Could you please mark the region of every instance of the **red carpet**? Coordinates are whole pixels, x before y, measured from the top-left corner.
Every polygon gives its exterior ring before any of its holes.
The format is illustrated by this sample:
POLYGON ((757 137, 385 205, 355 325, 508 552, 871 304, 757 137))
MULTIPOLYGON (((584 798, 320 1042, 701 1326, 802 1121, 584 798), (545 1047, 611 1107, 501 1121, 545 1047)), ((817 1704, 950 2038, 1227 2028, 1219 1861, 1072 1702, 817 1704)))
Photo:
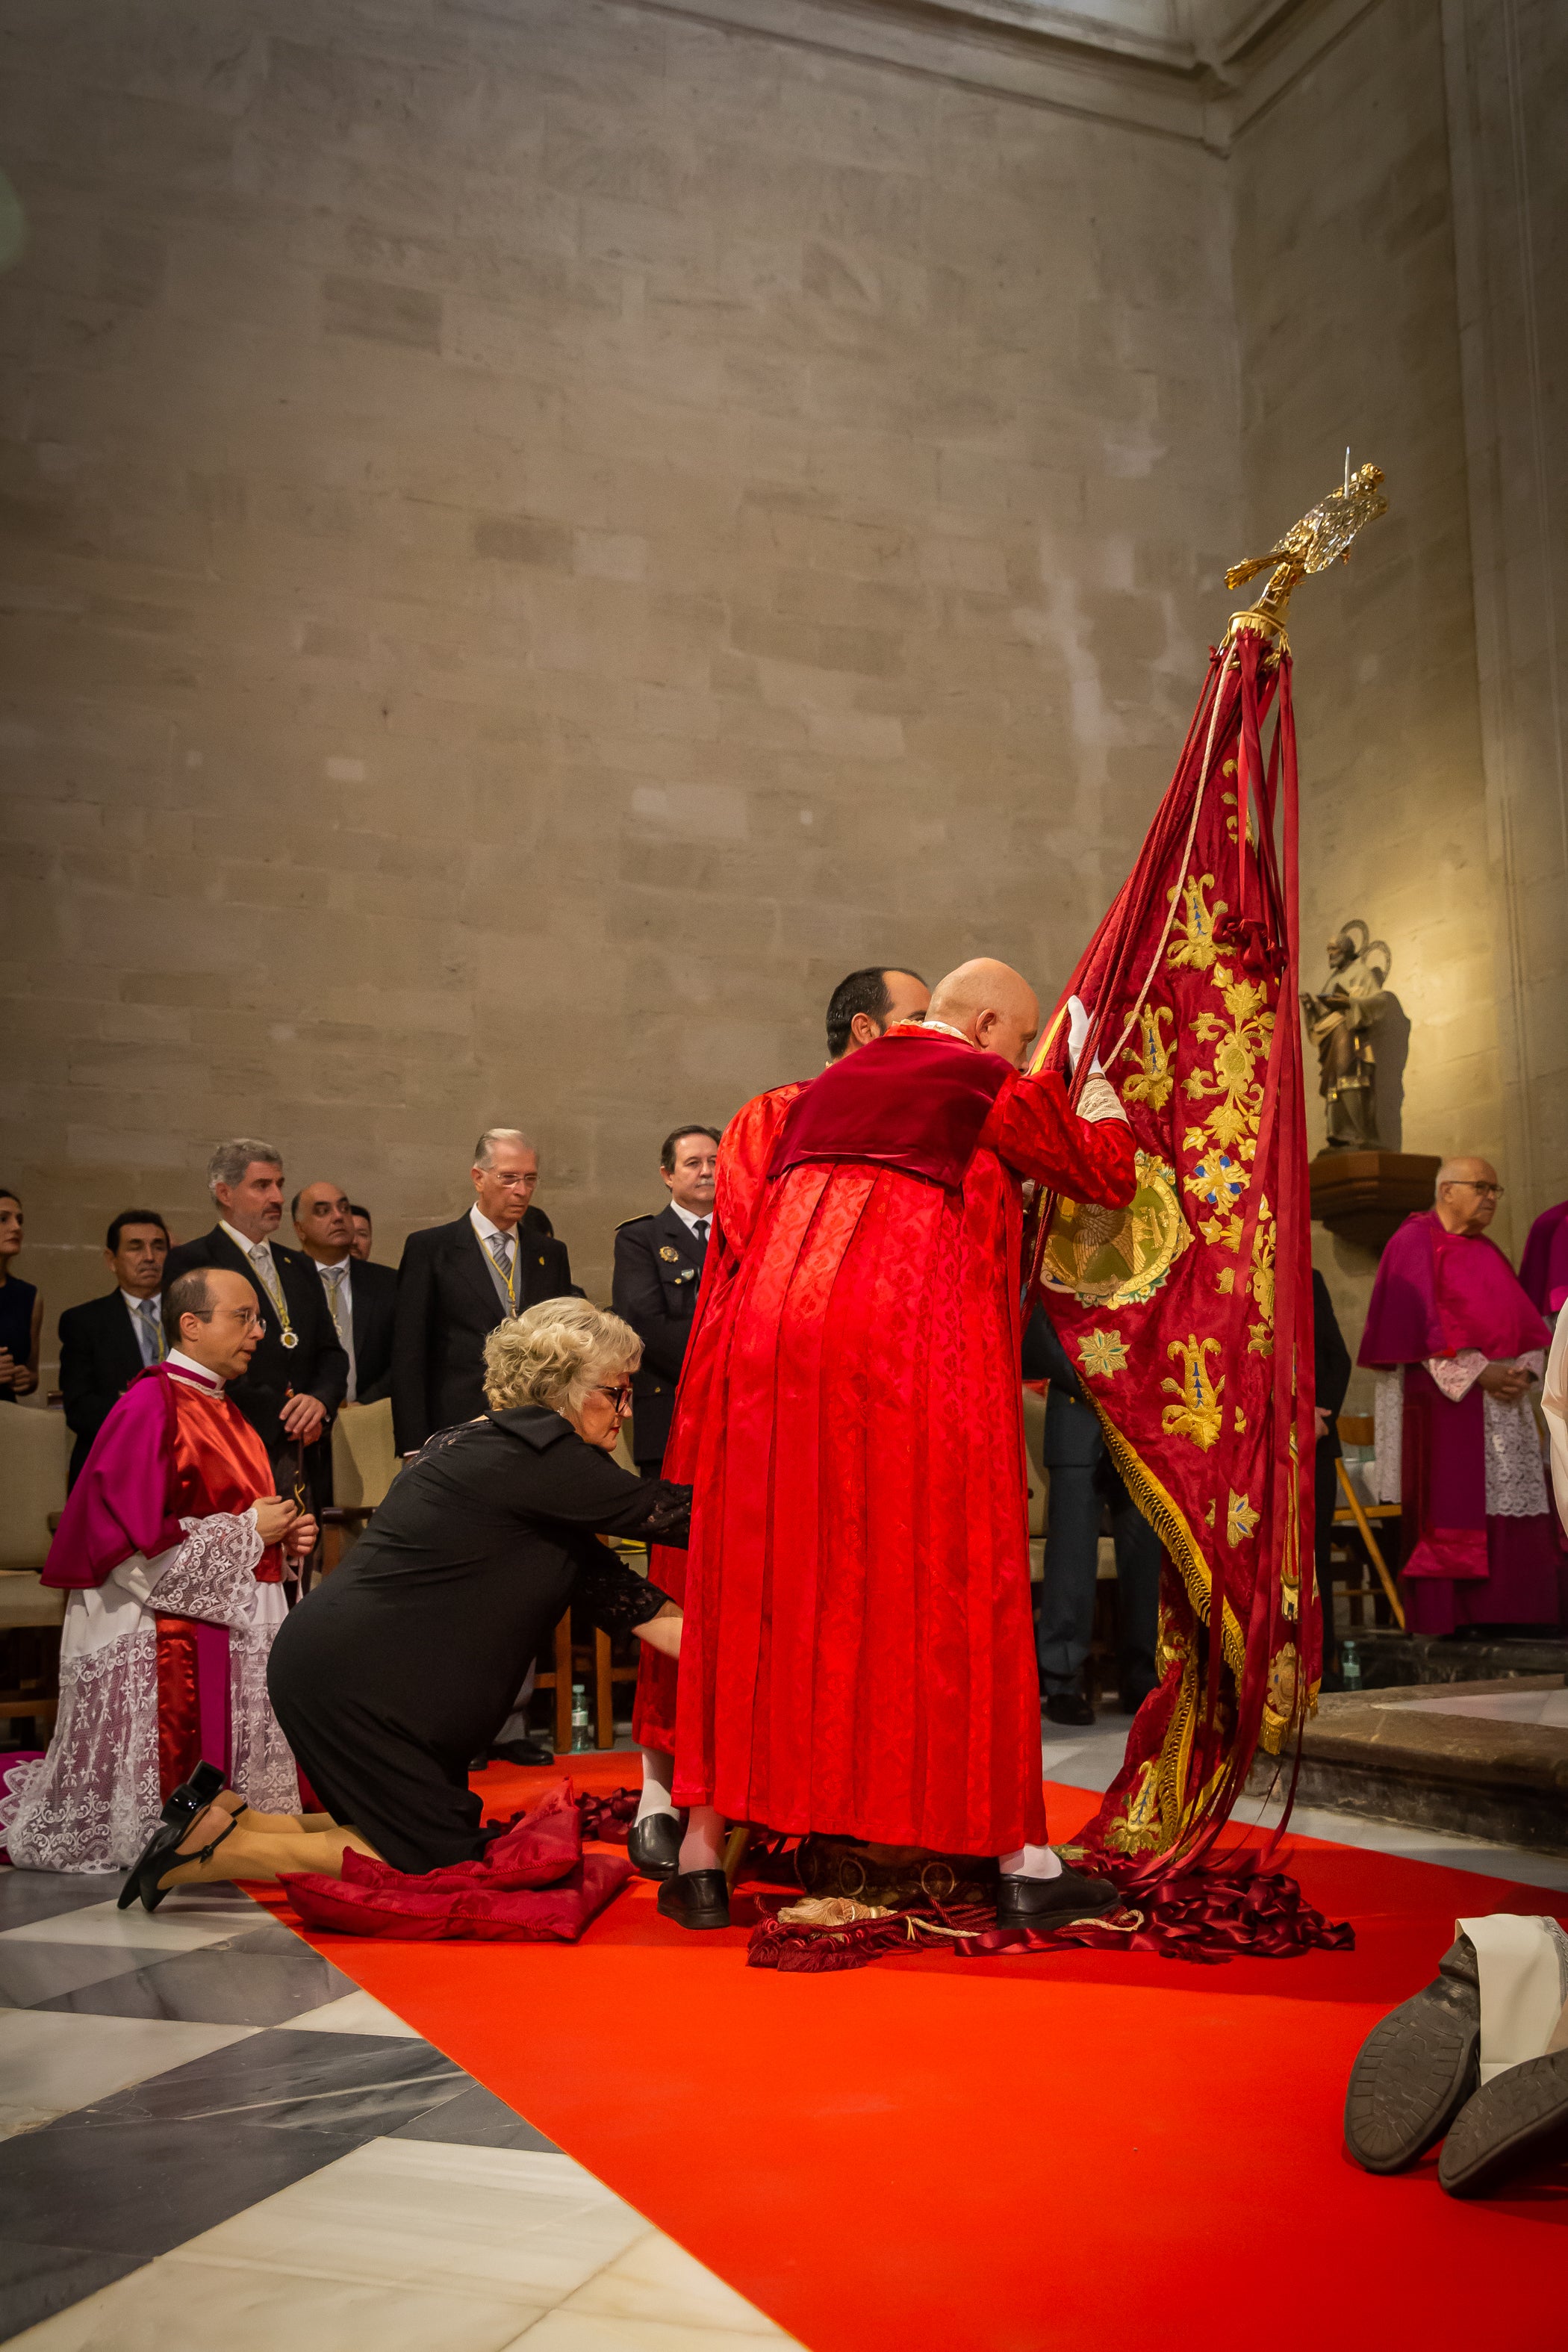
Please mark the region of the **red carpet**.
MULTIPOLYGON (((1436 2188, 1435 2158, 1402 2179, 1371 2179, 1343 2156, 1340 2119, 1349 2063, 1374 2019, 1429 1979, 1460 1914, 1549 1909, 1563 1899, 1528 1887, 1300 1839, 1291 1863, 1311 1902, 1356 1927, 1356 1952, 1209 1967, 1086 1951, 981 1961, 927 1956, 841 1975, 790 1978, 743 1967, 750 1901, 728 1934, 690 1936, 658 1919, 653 1887, 637 1881, 575 1947, 374 1944, 317 1937, 318 1948, 816 2352, 895 2346, 944 2352, 1243 2352, 1331 2345, 1337 2352, 1404 2352, 1472 2337, 1502 2347, 1563 2341, 1568 2261, 1568 2167, 1481 2208, 1457 2204, 1436 2188)), ((482 1784, 497 1812, 531 1801, 554 1775, 492 1769, 482 1784)), ((635 1755, 574 1759, 577 1785, 605 1792, 636 1775, 635 1755)), ((1052 1833, 1066 1836, 1095 1806, 1088 1791, 1050 1787, 1052 1833)))

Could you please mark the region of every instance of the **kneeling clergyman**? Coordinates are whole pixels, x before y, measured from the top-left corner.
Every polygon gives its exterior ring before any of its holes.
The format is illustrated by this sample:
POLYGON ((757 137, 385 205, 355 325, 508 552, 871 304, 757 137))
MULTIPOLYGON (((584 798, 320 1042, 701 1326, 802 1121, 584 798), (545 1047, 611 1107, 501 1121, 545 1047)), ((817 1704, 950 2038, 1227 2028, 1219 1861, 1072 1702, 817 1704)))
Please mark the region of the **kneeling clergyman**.
POLYGON ((44 1584, 67 1590, 58 1723, 47 1755, 8 1773, 0 1814, 10 1860, 23 1867, 90 1873, 130 1866, 156 1826, 163 1803, 205 1757, 258 1810, 293 1814, 300 1803, 297 1766, 267 1698, 267 1667, 274 1633, 284 1620, 283 1559, 304 1558, 315 1541, 315 1524, 277 1496, 263 1442, 225 1392, 225 1382, 244 1373, 260 1337, 255 1294, 247 1279, 224 1268, 203 1268, 177 1278, 164 1297, 168 1357, 144 1370, 110 1412, 69 1497, 43 1572, 44 1584))

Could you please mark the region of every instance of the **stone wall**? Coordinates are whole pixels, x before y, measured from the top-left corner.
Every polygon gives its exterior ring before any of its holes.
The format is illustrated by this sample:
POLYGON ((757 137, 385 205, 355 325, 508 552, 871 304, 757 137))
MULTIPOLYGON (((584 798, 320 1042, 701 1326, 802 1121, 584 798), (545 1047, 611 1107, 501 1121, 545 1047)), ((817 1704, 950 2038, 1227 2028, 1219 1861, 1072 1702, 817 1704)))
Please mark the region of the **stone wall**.
MULTIPOLYGON (((1186 720, 1238 540, 1234 334, 1225 163, 1203 144, 660 12, 580 0, 471 5, 13 0, 0 109, 31 241, 3 297, 8 939, 4 1171, 27 1196, 30 1274, 57 1310, 102 1286, 94 1243, 117 1206, 161 1203, 182 1235, 206 1223, 198 1171, 214 1139, 237 1129, 277 1139, 291 1181, 333 1175, 376 1211, 379 1256, 464 1202, 471 1138, 489 1120, 522 1122, 541 1142, 547 1205, 591 1294, 605 1294, 614 1223, 657 1202, 656 1144, 677 1118, 720 1120, 756 1087, 816 1066, 826 995, 847 968, 889 958, 934 974, 972 951, 999 952, 1054 991, 1133 855, 1186 720)), ((1434 719, 1423 739, 1435 761, 1468 759, 1434 719)))

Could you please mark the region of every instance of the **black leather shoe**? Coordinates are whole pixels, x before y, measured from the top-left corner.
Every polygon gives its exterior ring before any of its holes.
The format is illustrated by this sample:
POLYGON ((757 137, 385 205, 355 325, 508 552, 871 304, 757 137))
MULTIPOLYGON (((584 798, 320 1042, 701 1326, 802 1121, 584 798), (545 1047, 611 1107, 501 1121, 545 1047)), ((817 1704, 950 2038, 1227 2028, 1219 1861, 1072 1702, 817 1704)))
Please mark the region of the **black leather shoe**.
POLYGON ((722 1869, 707 1869, 676 1874, 665 1879, 659 1886, 657 1907, 661 1915, 689 1929, 726 1928, 730 1923, 729 1887, 722 1869))
POLYGON ((1384 2018, 1365 2040, 1352 2070, 1344 2115, 1344 2137, 1349 2153, 1362 2168, 1378 2175, 1405 2170, 1444 2135, 1478 2086, 1480 2011, 1476 1953, 1468 1937, 1461 1935, 1440 1962, 1436 1979, 1384 2018))
POLYGON ((224 1815, 225 1824, 206 1844, 187 1852, 179 1851, 182 1840, 190 1834, 192 1823, 162 1823, 132 1867, 116 1903, 119 1909, 128 1909, 139 1896, 145 1911, 154 1912, 169 1890, 161 1885, 162 1878, 185 1863, 205 1863, 238 1826, 236 1816, 224 1815))
POLYGON ((500 1760, 515 1766, 537 1767, 552 1765, 555 1760, 553 1750, 530 1738, 519 1738, 493 1744, 488 1752, 489 1760, 500 1760))
MULTIPOLYGON (((175 1848, 205 1807, 214 1802, 225 1787, 224 1774, 219 1768, 205 1761, 199 1763, 189 1779, 174 1789, 161 1810, 159 1827, 132 1870, 117 1899, 117 1907, 124 1911, 138 1898, 143 1867, 151 1856, 175 1848)), ((155 1908, 155 1901, 145 1907, 155 1908)))
POLYGON ((632 1824, 628 1832, 627 1853, 634 1866, 645 1878, 662 1881, 677 1874, 682 1833, 679 1815, 661 1812, 632 1824))
POLYGON ((1484 2195, 1526 2167, 1549 2164, 1568 2154, 1568 2050, 1559 2050, 1511 2065, 1473 2094, 1450 2126, 1438 2164, 1438 2182, 1448 2194, 1460 2198, 1484 2195))
POLYGON ((1003 1875, 997 1881, 997 1926, 1049 1929, 1079 1919, 1094 1917, 1119 1906, 1122 1898, 1113 1883, 1065 1864, 1056 1876, 1046 1879, 1003 1875))
POLYGON ((1045 1704, 1045 1710, 1048 1720, 1056 1724, 1067 1726, 1091 1726, 1096 1720, 1093 1706, 1079 1693, 1047 1694, 1045 1704))

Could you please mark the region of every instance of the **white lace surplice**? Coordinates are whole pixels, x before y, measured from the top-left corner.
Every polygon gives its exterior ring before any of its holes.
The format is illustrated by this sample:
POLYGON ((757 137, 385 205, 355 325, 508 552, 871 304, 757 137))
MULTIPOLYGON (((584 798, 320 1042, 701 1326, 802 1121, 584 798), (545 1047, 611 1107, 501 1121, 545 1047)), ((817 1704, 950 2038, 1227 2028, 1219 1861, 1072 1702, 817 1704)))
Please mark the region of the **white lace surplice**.
MULTIPOLYGON (((1488 1393, 1483 1395, 1486 1491, 1485 1507, 1488 1517, 1528 1517, 1545 1513, 1549 1507, 1540 1440, 1528 1397, 1509 1404, 1488 1393)), ((1395 1367, 1377 1374, 1374 1400, 1375 1453, 1373 1477, 1378 1501, 1400 1503, 1404 1367, 1395 1367)), ((1425 1367, 1446 1396, 1457 1402, 1466 1394, 1488 1360, 1479 1351, 1467 1351, 1453 1359, 1430 1359, 1425 1367)), ((1536 1350, 1516 1360, 1540 1380, 1545 1359, 1536 1350)))
POLYGON ((12 1862, 22 1867, 84 1872, 120 1870, 133 1862, 158 1822, 162 1802, 159 1763, 156 1618, 163 1612, 228 1627, 232 1786, 259 1811, 296 1811, 300 1801, 295 1761, 267 1701, 266 1671, 272 1640, 286 1612, 281 1584, 257 1582, 253 1572, 263 1549, 252 1513, 182 1519, 184 1541, 150 1560, 135 1553, 96 1588, 72 1591, 68 1597, 61 1641, 59 1710, 47 1754, 8 1771, 0 1801, 0 1827, 12 1862))

